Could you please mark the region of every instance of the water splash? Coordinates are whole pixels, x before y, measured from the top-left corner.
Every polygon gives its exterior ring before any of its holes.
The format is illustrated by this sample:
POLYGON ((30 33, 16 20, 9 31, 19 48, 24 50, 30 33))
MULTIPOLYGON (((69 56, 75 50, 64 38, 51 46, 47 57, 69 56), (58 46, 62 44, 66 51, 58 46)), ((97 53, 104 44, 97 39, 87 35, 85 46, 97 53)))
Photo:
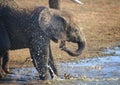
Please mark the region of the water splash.
POLYGON ((52 73, 53 75, 53 80, 60 80, 61 78, 56 75, 51 67, 49 65, 47 66, 48 68, 52 73))
MULTIPOLYGON (((72 85, 70 84, 77 85, 99 85, 97 84, 102 85, 119 85, 120 83, 120 47, 115 47, 108 49, 110 48, 105 49, 103 53, 109 53, 107 54, 115 53, 111 55, 113 56, 101 57, 99 57, 87 59, 81 60, 74 62, 58 63, 57 66, 59 72, 60 77, 57 77, 54 72, 52 68, 49 66, 48 65, 48 69, 50 69, 54 76, 53 82, 50 82, 54 85, 72 85), (64 80, 64 74, 69 74, 75 78, 76 79, 68 80, 64 80), (60 79, 61 78, 63 79, 60 79)), ((10 69, 16 73, 8 75, 7 79, 0 80, 1 81, 9 82, 10 81, 14 80, 18 83, 28 82, 33 81, 39 82, 39 75, 35 68, 33 67, 29 67, 31 68, 18 68, 10 69), (19 72, 21 72, 20 76, 17 79, 16 76, 17 76, 19 72)), ((41 84, 44 85, 49 85, 47 84, 41 84)))

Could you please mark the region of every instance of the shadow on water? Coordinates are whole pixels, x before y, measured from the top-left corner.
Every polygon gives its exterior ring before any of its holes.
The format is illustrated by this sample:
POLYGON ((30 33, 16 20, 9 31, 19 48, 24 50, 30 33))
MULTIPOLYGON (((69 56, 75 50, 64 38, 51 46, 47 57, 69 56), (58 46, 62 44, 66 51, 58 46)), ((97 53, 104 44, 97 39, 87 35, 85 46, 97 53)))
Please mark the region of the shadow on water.
POLYGON ((4 79, 0 79, 0 84, 8 84, 8 83, 12 85, 15 84, 21 84, 19 85, 28 84, 33 84, 38 85, 36 84, 47 85, 120 85, 120 46, 117 47, 109 48, 104 50, 102 53, 105 54, 112 54, 112 56, 102 57, 98 57, 87 59, 81 60, 74 62, 58 63, 57 66, 59 73, 59 75, 61 79, 56 79, 44 82, 39 80, 39 77, 37 72, 35 68, 31 67, 32 68, 18 68, 10 69, 16 73, 14 74, 10 74, 4 79), (65 79, 66 75, 68 77, 70 77, 70 79, 65 79))

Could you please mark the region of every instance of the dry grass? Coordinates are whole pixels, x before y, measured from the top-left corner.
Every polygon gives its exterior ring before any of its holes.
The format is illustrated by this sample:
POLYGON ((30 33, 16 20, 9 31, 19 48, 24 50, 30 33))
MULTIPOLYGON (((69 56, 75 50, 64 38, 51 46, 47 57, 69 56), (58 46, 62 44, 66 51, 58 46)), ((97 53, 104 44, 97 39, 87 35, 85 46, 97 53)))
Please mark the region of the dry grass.
MULTIPOLYGON (((98 56, 99 54, 99 50, 100 52, 102 48, 103 49, 107 47, 116 45, 120 43, 120 1, 118 0, 84 0, 82 1, 86 4, 82 5, 80 5, 73 3, 69 0, 62 0, 61 5, 61 10, 66 10, 73 14, 75 16, 74 19, 77 20, 78 24, 82 29, 83 27, 83 31, 85 35, 87 43, 87 45, 86 49, 81 56, 81 58, 87 57, 98 56)), ((21 7, 26 8, 26 7, 28 8, 40 5, 44 6, 48 6, 48 5, 46 0, 16 0, 21 7)), ((63 52, 62 53, 58 47, 58 44, 56 44, 52 43, 52 47, 54 56, 54 58, 58 61, 64 60, 63 61, 70 60, 79 59, 77 58, 71 58, 70 56, 63 52)), ((10 57, 11 61, 21 61, 25 60, 25 58, 30 56, 28 50, 24 49, 26 50, 14 51, 10 52, 10 57)))

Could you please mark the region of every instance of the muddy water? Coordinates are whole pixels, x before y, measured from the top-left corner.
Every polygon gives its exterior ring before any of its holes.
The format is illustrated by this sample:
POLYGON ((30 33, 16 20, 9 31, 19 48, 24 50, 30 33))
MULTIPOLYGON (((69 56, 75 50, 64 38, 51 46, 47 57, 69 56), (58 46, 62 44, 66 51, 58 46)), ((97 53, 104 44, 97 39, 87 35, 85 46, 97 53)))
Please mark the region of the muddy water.
POLYGON ((37 72, 35 68, 34 67, 28 68, 18 68, 10 69, 15 72, 15 74, 11 74, 6 77, 8 78, 2 79, 0 80, 0 84, 14 84, 21 85, 25 84, 46 85, 120 85, 120 46, 117 47, 111 48, 109 48, 105 49, 102 53, 106 54, 110 54, 113 56, 98 57, 87 59, 81 60, 74 62, 58 63, 57 66, 59 73, 59 77, 61 78, 56 78, 56 79, 44 82, 39 80, 39 77, 37 72), (71 78, 69 79, 64 79, 66 78, 71 78))

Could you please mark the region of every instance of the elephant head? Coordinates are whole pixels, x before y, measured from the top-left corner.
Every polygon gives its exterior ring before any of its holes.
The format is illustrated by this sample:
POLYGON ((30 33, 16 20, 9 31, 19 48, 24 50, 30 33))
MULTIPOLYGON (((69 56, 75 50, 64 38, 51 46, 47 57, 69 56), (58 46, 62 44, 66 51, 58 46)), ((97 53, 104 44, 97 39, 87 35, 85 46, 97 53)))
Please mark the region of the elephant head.
POLYGON ((85 46, 85 40, 84 36, 81 31, 79 27, 78 27, 67 13, 58 11, 56 10, 50 9, 46 8, 48 9, 44 9, 40 14, 39 19, 39 25, 40 27, 46 34, 48 36, 55 42, 58 42, 58 40, 61 40, 60 48, 64 51, 68 53, 68 54, 72 56, 76 56, 80 55, 85 46), (78 49, 76 51, 72 51, 65 47, 65 43, 66 41, 76 43, 78 45, 78 49))

